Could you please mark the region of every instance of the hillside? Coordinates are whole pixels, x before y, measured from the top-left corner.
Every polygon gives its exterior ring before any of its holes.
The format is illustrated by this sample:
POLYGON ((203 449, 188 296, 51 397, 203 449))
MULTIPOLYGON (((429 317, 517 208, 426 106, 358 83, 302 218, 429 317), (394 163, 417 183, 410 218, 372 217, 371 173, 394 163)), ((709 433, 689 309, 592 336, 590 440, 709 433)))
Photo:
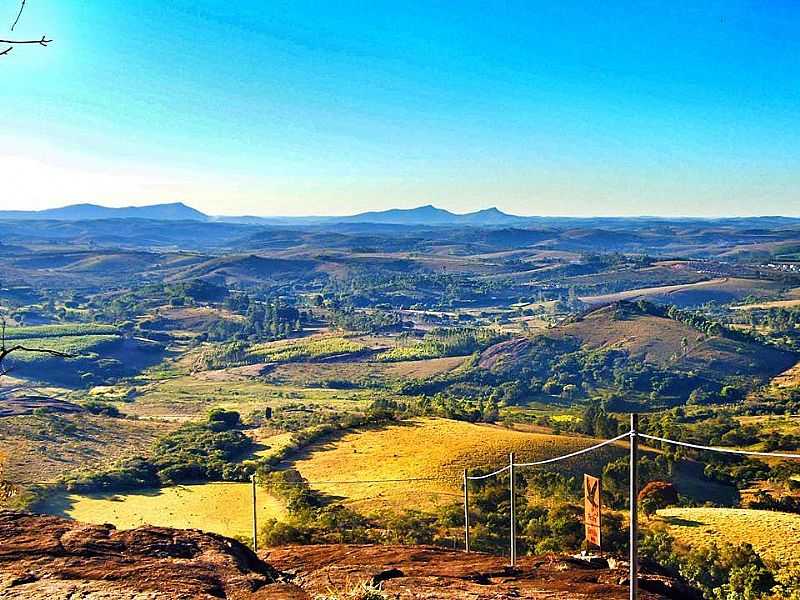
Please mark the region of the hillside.
POLYGON ((592 311, 575 320, 556 329, 553 335, 579 340, 582 347, 590 350, 614 348, 625 351, 632 358, 664 368, 713 372, 719 376, 740 375, 771 377, 789 368, 795 362, 792 355, 769 346, 745 339, 732 339, 720 334, 707 334, 697 328, 675 319, 641 310, 638 306, 626 302, 612 304, 592 311), (685 349, 683 343, 684 337, 687 343, 685 349))
MULTIPOLYGON (((744 375, 766 379, 781 373, 795 364, 796 357, 792 354, 741 336, 729 337, 724 333, 705 333, 699 329, 676 319, 649 312, 653 307, 643 310, 637 305, 626 302, 619 302, 593 310, 541 334, 561 347, 563 352, 577 348, 585 352, 602 351, 619 351, 632 360, 639 361, 664 369, 677 369, 681 371, 699 371, 720 378, 727 376, 744 375)), ((518 338, 489 347, 481 356, 478 363, 480 367, 495 370, 509 370, 523 366, 530 358, 531 351, 536 345, 536 340, 518 338)))
POLYGON ((527 388, 518 388, 512 401, 516 403, 530 395, 542 393, 573 398, 602 389, 614 392, 624 400, 615 410, 627 410, 625 403, 669 406, 686 402, 692 397, 700 403, 728 402, 743 398, 747 392, 792 367, 798 361, 795 354, 764 343, 746 333, 730 330, 694 313, 687 313, 646 303, 619 302, 575 316, 554 327, 529 337, 516 337, 487 348, 479 357, 476 365, 466 377, 472 382, 487 385, 486 370, 495 386, 523 381, 527 388))
MULTIPOLYGON (((620 600, 627 597, 624 563, 612 568, 593 566, 562 556, 522 557, 516 571, 508 571, 506 558, 476 553, 471 554, 431 547, 395 546, 292 546, 269 549, 263 553, 267 563, 242 544, 230 538, 198 531, 148 527, 121 532, 108 525, 89 525, 61 518, 6 511, 0 512, 0 599, 65 600, 78 597, 103 598, 107 600, 228 598, 232 600, 309 600, 319 594, 345 593, 359 583, 380 582, 388 597, 406 600, 417 598, 452 600, 468 597, 477 600, 568 598, 579 600, 601 597, 620 600)), ((642 600, 694 598, 693 592, 674 580, 643 570, 640 581, 642 600)))

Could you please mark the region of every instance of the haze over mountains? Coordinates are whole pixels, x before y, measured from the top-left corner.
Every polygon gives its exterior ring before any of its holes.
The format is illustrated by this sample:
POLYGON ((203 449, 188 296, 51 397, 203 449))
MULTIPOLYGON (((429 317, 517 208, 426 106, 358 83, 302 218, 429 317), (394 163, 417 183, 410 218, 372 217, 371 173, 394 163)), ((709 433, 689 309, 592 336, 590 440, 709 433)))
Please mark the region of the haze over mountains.
POLYGON ((687 217, 553 217, 512 215, 493 207, 472 212, 459 214, 429 204, 409 209, 392 209, 381 211, 372 211, 343 216, 303 216, 299 217, 223 216, 209 215, 180 202, 118 208, 84 203, 36 211, 12 210, 0 210, 0 220, 26 221, 39 220, 77 221, 117 219, 145 219, 163 221, 190 221, 258 225, 307 225, 358 224, 455 227, 460 226, 498 227, 519 226, 538 224, 569 223, 575 225, 588 225, 601 222, 607 225, 633 221, 664 221, 735 222, 740 225, 751 221, 754 226, 795 223, 800 219, 780 216, 768 216, 708 219, 687 217))
POLYGON ((205 214, 180 202, 136 207, 114 208, 91 204, 75 204, 58 208, 35 211, 0 211, 0 219, 17 220, 56 220, 69 221, 132 218, 160 220, 190 220, 207 222, 211 221, 252 224, 327 223, 336 222, 417 225, 507 225, 524 223, 528 218, 506 214, 494 207, 466 214, 458 214, 429 205, 408 209, 392 209, 384 211, 376 211, 340 217, 275 217, 237 216, 219 217, 205 214))

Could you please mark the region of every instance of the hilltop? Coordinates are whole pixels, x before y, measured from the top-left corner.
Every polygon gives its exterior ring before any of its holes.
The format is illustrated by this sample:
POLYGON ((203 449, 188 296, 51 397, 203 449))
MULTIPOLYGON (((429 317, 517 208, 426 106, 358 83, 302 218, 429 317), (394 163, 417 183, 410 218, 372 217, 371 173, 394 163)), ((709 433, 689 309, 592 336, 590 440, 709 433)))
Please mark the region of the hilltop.
MULTIPOLYGON (((61 599, 89 596, 111 600, 212 598, 290 600, 309 600, 316 594, 328 594, 370 581, 381 584, 391 597, 404 599, 421 598, 455 600, 468 596, 477 600, 530 599, 565 597, 576 599, 602 598, 622 599, 627 597, 624 563, 615 568, 593 565, 562 556, 522 557, 516 571, 506 569, 506 558, 477 553, 470 554, 426 546, 351 546, 347 545, 291 546, 267 549, 264 561, 239 542, 216 534, 148 526, 121 532, 108 525, 90 525, 57 517, 2 511, 0 515, 0 598, 61 599)), ((640 597, 644 600, 696 597, 681 582, 643 570, 640 597)))

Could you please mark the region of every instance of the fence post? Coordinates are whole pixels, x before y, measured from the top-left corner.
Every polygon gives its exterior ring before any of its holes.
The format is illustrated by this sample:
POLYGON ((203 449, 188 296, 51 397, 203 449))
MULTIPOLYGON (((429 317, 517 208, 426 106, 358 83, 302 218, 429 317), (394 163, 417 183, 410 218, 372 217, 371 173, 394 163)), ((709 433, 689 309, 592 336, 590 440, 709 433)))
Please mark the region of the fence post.
POLYGON ((251 475, 252 493, 252 523, 253 529, 252 533, 253 541, 253 546, 254 552, 258 552, 257 529, 257 513, 256 490, 256 478, 255 474, 251 475))
POLYGON ((637 600, 638 596, 638 508, 637 504, 638 488, 638 414, 631 414, 630 449, 630 496, 629 500, 630 508, 629 518, 630 522, 629 530, 630 534, 629 549, 629 596, 630 600, 637 600))
POLYGON ((512 451, 509 455, 509 478, 510 482, 509 486, 510 496, 510 554, 511 566, 513 569, 516 565, 516 531, 515 498, 515 483, 514 460, 514 454, 512 451))
POLYGON ((469 502, 468 479, 467 469, 464 469, 463 475, 464 495, 464 507, 465 529, 465 550, 468 554, 470 551, 470 531, 469 508, 469 502))

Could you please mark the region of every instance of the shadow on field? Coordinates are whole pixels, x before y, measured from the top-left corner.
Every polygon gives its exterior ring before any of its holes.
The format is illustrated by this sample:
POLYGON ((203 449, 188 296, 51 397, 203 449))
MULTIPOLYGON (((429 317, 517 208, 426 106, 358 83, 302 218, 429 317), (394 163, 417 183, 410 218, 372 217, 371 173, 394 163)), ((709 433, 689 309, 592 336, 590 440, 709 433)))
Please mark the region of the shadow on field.
POLYGON ((686 519, 681 517, 675 516, 658 516, 662 521, 668 525, 686 527, 699 527, 705 525, 702 522, 694 520, 686 519))
MULTIPOLYGON (((59 491, 49 496, 35 507, 37 512, 68 518, 72 518, 69 513, 74 507, 76 503, 71 492, 64 491, 59 491)), ((124 495, 151 496, 159 496, 162 492, 164 488, 146 488, 138 490, 132 490, 128 492, 102 492, 74 494, 86 498, 119 502, 124 502, 124 495)))

